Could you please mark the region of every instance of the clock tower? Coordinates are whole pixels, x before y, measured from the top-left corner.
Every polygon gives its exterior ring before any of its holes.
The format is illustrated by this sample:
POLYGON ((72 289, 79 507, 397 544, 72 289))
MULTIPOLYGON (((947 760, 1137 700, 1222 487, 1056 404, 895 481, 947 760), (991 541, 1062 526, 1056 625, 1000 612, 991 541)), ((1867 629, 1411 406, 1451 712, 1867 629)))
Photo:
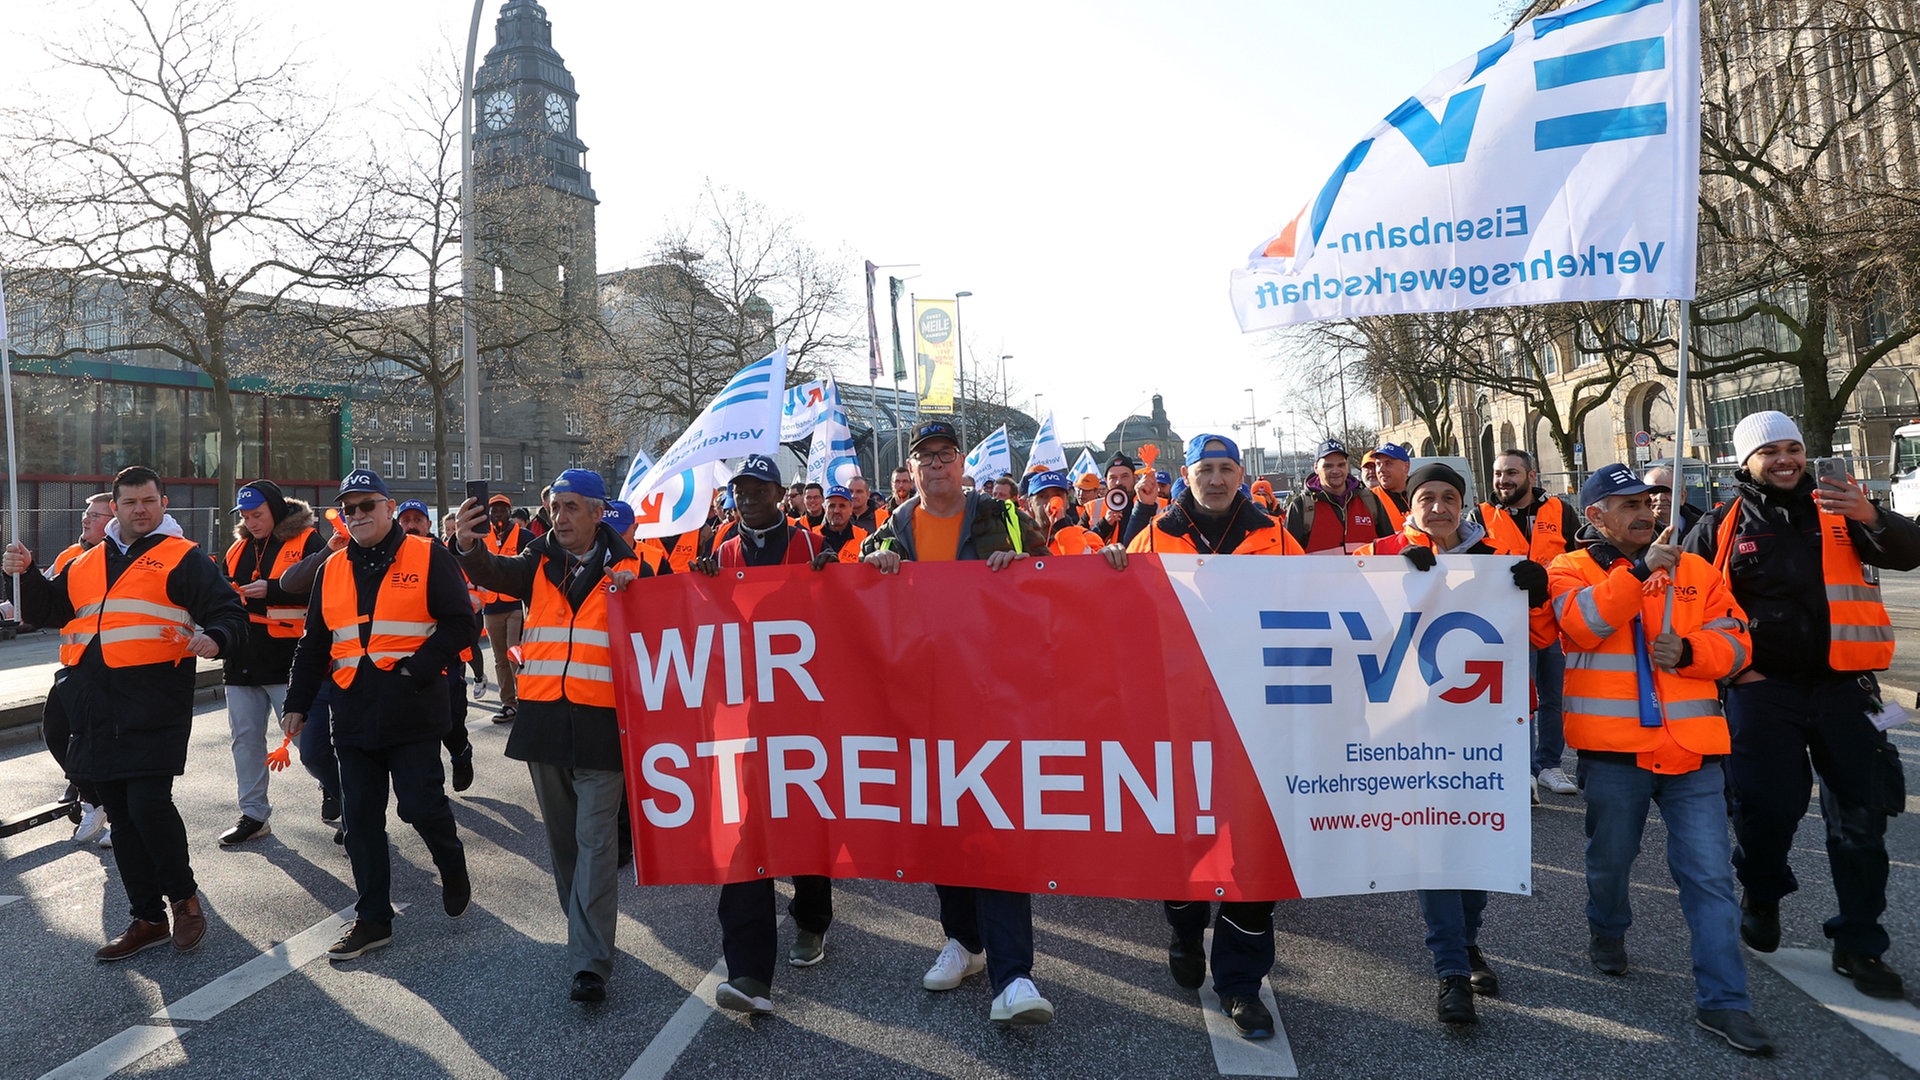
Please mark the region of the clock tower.
MULTIPOLYGON (((482 393, 480 427, 483 443, 518 442, 503 458, 523 463, 525 476, 542 484, 566 467, 582 463, 586 440, 579 419, 566 406, 583 378, 576 344, 592 338, 576 327, 599 314, 594 220, 597 203, 578 130, 579 110, 574 77, 553 45, 553 25, 539 0, 504 0, 496 22, 496 39, 474 77, 474 229, 479 266, 474 269, 482 304, 482 393)), ((509 469, 512 480, 522 480, 521 470, 509 469)))

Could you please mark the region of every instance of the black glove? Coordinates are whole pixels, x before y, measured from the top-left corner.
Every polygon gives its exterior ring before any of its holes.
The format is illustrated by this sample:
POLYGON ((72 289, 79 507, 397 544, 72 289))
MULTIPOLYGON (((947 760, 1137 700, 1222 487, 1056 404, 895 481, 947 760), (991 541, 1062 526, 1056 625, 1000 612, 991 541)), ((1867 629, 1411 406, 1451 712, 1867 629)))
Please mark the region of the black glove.
POLYGON ((1423 572, 1432 570, 1436 564, 1436 554, 1432 548, 1417 544, 1410 544, 1401 552, 1407 561, 1416 569, 1423 572))
POLYGON ((1544 567, 1530 559, 1523 559, 1514 563, 1511 568, 1512 579, 1516 587, 1526 591, 1528 598, 1529 608, 1536 608, 1546 603, 1549 599, 1548 586, 1548 576, 1544 567))

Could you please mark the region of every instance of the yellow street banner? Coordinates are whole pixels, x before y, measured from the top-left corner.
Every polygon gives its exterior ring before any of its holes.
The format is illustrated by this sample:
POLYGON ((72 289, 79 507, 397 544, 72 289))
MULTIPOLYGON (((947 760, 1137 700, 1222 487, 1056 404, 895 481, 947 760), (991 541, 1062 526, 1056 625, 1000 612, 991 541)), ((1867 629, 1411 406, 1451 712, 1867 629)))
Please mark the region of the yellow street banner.
POLYGON ((954 383, 959 343, 957 335, 956 300, 916 300, 914 304, 914 331, 919 404, 921 412, 952 413, 954 404, 954 383))

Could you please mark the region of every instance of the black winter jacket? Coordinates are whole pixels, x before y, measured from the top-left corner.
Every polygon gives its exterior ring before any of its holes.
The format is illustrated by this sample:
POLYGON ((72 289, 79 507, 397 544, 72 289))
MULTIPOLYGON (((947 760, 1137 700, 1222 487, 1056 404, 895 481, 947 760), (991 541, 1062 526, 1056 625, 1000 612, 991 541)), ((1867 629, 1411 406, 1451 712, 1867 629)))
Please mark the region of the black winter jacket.
MULTIPOLYGON (((226 685, 243 686, 286 684, 298 638, 273 638, 264 623, 249 621, 246 648, 234 650, 223 658, 223 675, 226 685)), ((235 539, 243 544, 236 573, 230 576, 236 584, 244 585, 271 571, 283 547, 315 524, 316 518, 310 506, 301 500, 284 499, 286 512, 265 541, 253 541, 243 522, 235 522, 235 539)), ((265 598, 241 601, 250 615, 265 616, 268 606, 306 606, 308 595, 286 591, 277 579, 268 578, 268 589, 265 598)), ((327 535, 317 529, 309 533, 301 549, 302 558, 326 549, 327 535)), ((222 572, 227 573, 227 561, 223 552, 218 561, 222 572)))
MULTIPOLYGON (((54 691, 72 724, 67 770, 74 779, 92 781, 184 774, 191 726, 197 667, 195 659, 119 668, 107 667, 96 640, 55 684, 54 691)), ((203 632, 220 644, 222 654, 244 645, 248 617, 222 571, 196 546, 167 577, 167 598, 187 611, 203 632)), ((34 625, 59 627, 74 618, 65 573, 50 581, 31 571, 22 575, 22 616, 34 625)), ((124 553, 113 539, 103 540, 108 585, 112 585, 126 569, 165 537, 155 532, 136 541, 124 553)))
MULTIPOLYGON (((1813 498, 1814 480, 1806 475, 1791 493, 1754 481, 1743 471, 1738 474, 1739 514, 1728 571, 1733 594, 1748 616, 1753 644, 1752 669, 1765 676, 1804 682, 1847 677, 1833 671, 1828 662, 1830 638, 1818 514, 1813 498)), ((1864 564, 1894 570, 1910 570, 1920 565, 1920 525, 1884 508, 1879 532, 1849 520, 1848 532, 1864 564)), ((1732 501, 1708 512, 1686 537, 1685 549, 1713 562, 1718 548, 1718 531, 1732 501)))
MULTIPOLYGON (((432 544, 426 585, 428 614, 438 625, 419 650, 388 671, 363 658, 350 688, 334 688, 332 699, 333 738, 336 743, 368 750, 444 736, 451 718, 447 671, 477 636, 466 583, 452 554, 437 542, 432 544)), ((306 714, 331 669, 331 633, 321 612, 327 577, 335 564, 328 564, 313 584, 305 634, 299 640, 290 674, 285 712, 306 714)), ((356 582, 360 614, 369 616, 405 532, 395 522, 384 540, 370 549, 353 542, 344 549, 356 582)), ((362 624, 363 644, 371 627, 362 624)))

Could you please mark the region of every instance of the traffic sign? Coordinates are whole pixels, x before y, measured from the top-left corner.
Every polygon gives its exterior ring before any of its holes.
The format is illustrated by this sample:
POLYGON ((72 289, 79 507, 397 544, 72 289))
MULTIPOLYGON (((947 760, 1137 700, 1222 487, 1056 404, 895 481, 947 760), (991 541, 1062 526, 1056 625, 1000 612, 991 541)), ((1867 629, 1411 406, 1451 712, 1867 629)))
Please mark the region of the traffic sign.
POLYGON ((1650 447, 1653 439, 1649 432, 1643 430, 1635 433, 1634 438, 1634 442, 1637 447, 1650 447))

